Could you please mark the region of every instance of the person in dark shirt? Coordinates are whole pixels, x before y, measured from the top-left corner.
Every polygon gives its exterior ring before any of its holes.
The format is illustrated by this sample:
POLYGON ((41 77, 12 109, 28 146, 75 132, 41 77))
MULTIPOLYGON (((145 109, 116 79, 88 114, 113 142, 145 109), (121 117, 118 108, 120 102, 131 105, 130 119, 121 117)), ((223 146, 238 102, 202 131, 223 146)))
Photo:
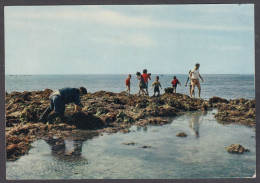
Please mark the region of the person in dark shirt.
POLYGON ((73 103, 75 104, 75 108, 74 113, 78 111, 81 112, 82 112, 82 108, 83 106, 80 101, 80 95, 82 94, 86 94, 87 92, 86 88, 82 87, 78 88, 63 88, 59 90, 53 92, 50 96, 50 105, 44 112, 41 116, 39 120, 39 121, 44 122, 48 121, 47 120, 47 116, 53 111, 55 111, 55 115, 56 113, 57 117, 61 117, 64 116, 65 108, 65 104, 73 103))
MULTIPOLYGON (((144 90, 146 86, 146 84, 143 77, 140 72, 137 72, 136 75, 139 80, 139 86, 140 90, 138 91, 141 91, 143 97, 144 95, 145 94, 146 94, 144 90)), ((140 96, 140 93, 139 94, 140 96)))

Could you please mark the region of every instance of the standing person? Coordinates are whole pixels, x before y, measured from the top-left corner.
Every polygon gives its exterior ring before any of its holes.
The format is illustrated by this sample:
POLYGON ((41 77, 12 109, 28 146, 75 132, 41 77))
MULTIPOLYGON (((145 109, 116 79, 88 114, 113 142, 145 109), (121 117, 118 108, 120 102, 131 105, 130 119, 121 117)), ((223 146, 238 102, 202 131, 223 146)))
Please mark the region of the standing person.
POLYGON ((155 80, 153 84, 152 85, 152 89, 154 85, 154 95, 152 96, 155 96, 155 93, 158 92, 158 96, 160 96, 160 91, 159 87, 161 87, 161 89, 162 89, 161 85, 159 81, 159 76, 156 76, 156 82, 155 80))
POLYGON ((78 88, 63 88, 59 90, 53 92, 50 96, 50 105, 44 112, 41 116, 39 120, 39 121, 44 122, 48 121, 47 120, 47 116, 53 111, 55 111, 55 116, 60 117, 64 117, 65 108, 65 104, 72 103, 76 104, 75 105, 75 108, 74 113, 78 112, 82 112, 82 108, 83 106, 80 101, 80 95, 86 94, 87 92, 86 88, 82 87, 78 88))
POLYGON ((173 92, 176 94, 177 85, 179 84, 181 87, 181 84, 177 78, 175 77, 177 76, 174 76, 172 82, 171 83, 173 88, 173 92))
MULTIPOLYGON (((139 78, 139 93, 141 90, 142 96, 146 93, 144 91, 146 84, 143 77, 140 72, 138 72, 136 73, 138 80, 139 78)), ((140 93, 139 94, 140 96, 140 93)))
POLYGON ((151 79, 150 77, 151 73, 147 74, 147 69, 144 69, 143 72, 142 76, 143 76, 145 83, 145 87, 146 93, 149 97, 148 86, 148 79, 152 80, 151 79))
MULTIPOLYGON (((195 84, 198 88, 198 98, 200 99, 201 88, 199 80, 200 77, 203 83, 203 79, 200 74, 199 71, 200 64, 198 63, 196 63, 195 66, 195 68, 191 70, 190 74, 189 75, 190 79, 191 77, 191 86, 192 84, 191 94, 194 92, 195 84)), ((191 96, 192 98, 192 95, 191 96)), ((195 96, 194 97, 195 99, 195 96)))
POLYGON ((126 78, 126 83, 127 93, 130 94, 130 88, 131 82, 130 84, 131 74, 129 74, 127 80, 126 78))
MULTIPOLYGON (((192 88, 191 81, 190 77, 191 76, 188 76, 185 86, 186 88, 188 81, 189 83, 189 90, 191 98, 193 93, 194 97, 195 97, 195 89, 192 94, 191 92, 192 88)), ((190 75, 191 70, 190 69, 189 74, 190 75)))

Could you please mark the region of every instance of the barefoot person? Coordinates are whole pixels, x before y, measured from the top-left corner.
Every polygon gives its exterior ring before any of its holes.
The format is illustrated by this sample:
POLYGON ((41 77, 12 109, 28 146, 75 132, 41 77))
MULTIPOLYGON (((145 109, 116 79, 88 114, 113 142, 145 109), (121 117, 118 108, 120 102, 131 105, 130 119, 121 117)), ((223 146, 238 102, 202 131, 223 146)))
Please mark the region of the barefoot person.
POLYGON ((131 83, 130 82, 131 78, 131 74, 129 74, 127 80, 126 78, 126 83, 127 93, 130 94, 130 87, 131 83))
POLYGON ((161 85, 159 81, 159 76, 156 76, 156 82, 155 80, 153 84, 152 85, 152 89, 154 85, 154 95, 153 95, 154 97, 157 91, 158 95, 156 96, 160 96, 160 91, 159 87, 162 89, 161 85))
POLYGON ((75 108, 74 113, 78 111, 78 112, 82 112, 82 108, 83 106, 80 101, 80 95, 84 94, 88 93, 87 92, 86 88, 82 87, 78 88, 63 88, 59 90, 53 92, 50 96, 50 105, 44 112, 41 116, 39 120, 39 121, 44 122, 48 121, 47 120, 47 116, 53 111, 55 111, 55 116, 60 117, 64 117, 65 108, 65 104, 72 103, 76 104, 75 105, 75 108))
POLYGON ((173 89, 173 93, 177 94, 176 93, 177 85, 179 84, 181 87, 181 84, 177 78, 178 77, 174 76, 172 82, 171 82, 173 89))
MULTIPOLYGON (((189 83, 189 90, 191 98, 193 93, 194 97, 195 97, 195 91, 194 89, 192 94, 191 92, 192 88, 191 81, 190 77, 191 76, 188 76, 185 86, 186 88, 188 81, 189 83)), ((190 69, 189 74, 190 75, 191 70, 190 69)))
MULTIPOLYGON (((138 72, 136 73, 138 80, 139 78, 139 93, 141 90, 142 96, 146 93, 144 91, 146 84, 143 77, 140 72, 138 72)), ((140 93, 139 94, 140 96, 140 93)))
POLYGON ((195 67, 190 73, 189 76, 191 79, 192 90, 191 91, 191 96, 192 98, 192 94, 194 91, 195 86, 199 87, 198 88, 198 98, 200 99, 201 88, 199 80, 200 77, 202 82, 203 82, 203 79, 200 74, 199 71, 200 64, 198 62, 197 64, 196 62, 195 67))
POLYGON ((150 77, 151 73, 147 74, 147 69, 144 69, 143 72, 142 76, 143 76, 145 83, 145 91, 148 96, 149 96, 148 87, 148 79, 152 80, 151 79, 150 77))

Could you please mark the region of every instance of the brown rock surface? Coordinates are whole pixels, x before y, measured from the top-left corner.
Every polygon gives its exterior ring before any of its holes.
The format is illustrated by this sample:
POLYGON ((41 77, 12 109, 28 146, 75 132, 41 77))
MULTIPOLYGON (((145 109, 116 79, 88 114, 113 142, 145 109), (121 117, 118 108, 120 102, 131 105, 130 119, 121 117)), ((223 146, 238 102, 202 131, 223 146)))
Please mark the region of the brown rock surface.
POLYGON ((210 100, 211 102, 205 100, 193 99, 186 95, 165 93, 159 97, 155 97, 132 95, 128 95, 124 92, 116 93, 101 91, 93 93, 89 93, 81 96, 81 101, 84 106, 82 115, 79 113, 73 114, 74 104, 70 104, 66 105, 65 118, 59 119, 50 115, 46 124, 40 123, 38 120, 40 116, 49 105, 49 96, 53 90, 47 89, 43 91, 23 92, 13 92, 6 95, 6 138, 7 160, 15 160, 22 155, 27 153, 30 148, 31 143, 38 138, 57 136, 66 136, 66 134, 82 129, 88 130, 97 134, 104 133, 115 133, 117 132, 126 133, 130 132, 129 128, 133 125, 145 126, 146 125, 163 125, 171 122, 171 117, 175 116, 180 112, 199 110, 207 110, 213 107, 218 107, 219 113, 215 115, 218 120, 224 122, 226 121, 248 125, 254 125, 255 121, 255 101, 243 99, 233 100, 226 103, 226 100, 218 99, 210 100))

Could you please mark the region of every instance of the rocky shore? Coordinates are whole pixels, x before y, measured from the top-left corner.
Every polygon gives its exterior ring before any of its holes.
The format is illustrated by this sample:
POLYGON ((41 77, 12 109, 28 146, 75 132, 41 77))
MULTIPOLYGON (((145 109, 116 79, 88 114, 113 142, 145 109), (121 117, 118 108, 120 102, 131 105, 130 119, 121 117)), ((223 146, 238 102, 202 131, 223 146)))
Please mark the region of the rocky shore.
POLYGON ((71 134, 75 134, 75 138, 77 138, 77 133, 79 129, 85 129, 88 134, 83 140, 97 136, 103 133, 115 133, 117 132, 126 133, 130 132, 129 128, 133 125, 145 126, 148 125, 163 125, 171 122, 172 117, 179 115, 186 111, 194 111, 201 110, 205 111, 213 108, 217 108, 218 112, 215 116, 218 121, 223 124, 228 124, 232 123, 245 125, 251 127, 255 126, 255 100, 240 99, 232 100, 228 100, 218 97, 214 97, 209 100, 195 99, 190 98, 188 95, 167 93, 167 88, 166 93, 158 97, 153 97, 133 95, 128 95, 124 92, 116 93, 101 91, 93 93, 89 93, 81 96, 81 101, 84 106, 83 113, 77 113, 73 114, 74 104, 70 104, 66 106, 65 119, 61 120, 50 115, 46 124, 39 122, 38 120, 40 116, 49 104, 49 96, 52 90, 47 89, 43 91, 25 92, 18 92, 6 93, 6 144, 7 160, 15 160, 28 152, 31 147, 31 143, 37 139, 41 138, 50 139, 54 137, 59 138, 70 138, 71 134))

